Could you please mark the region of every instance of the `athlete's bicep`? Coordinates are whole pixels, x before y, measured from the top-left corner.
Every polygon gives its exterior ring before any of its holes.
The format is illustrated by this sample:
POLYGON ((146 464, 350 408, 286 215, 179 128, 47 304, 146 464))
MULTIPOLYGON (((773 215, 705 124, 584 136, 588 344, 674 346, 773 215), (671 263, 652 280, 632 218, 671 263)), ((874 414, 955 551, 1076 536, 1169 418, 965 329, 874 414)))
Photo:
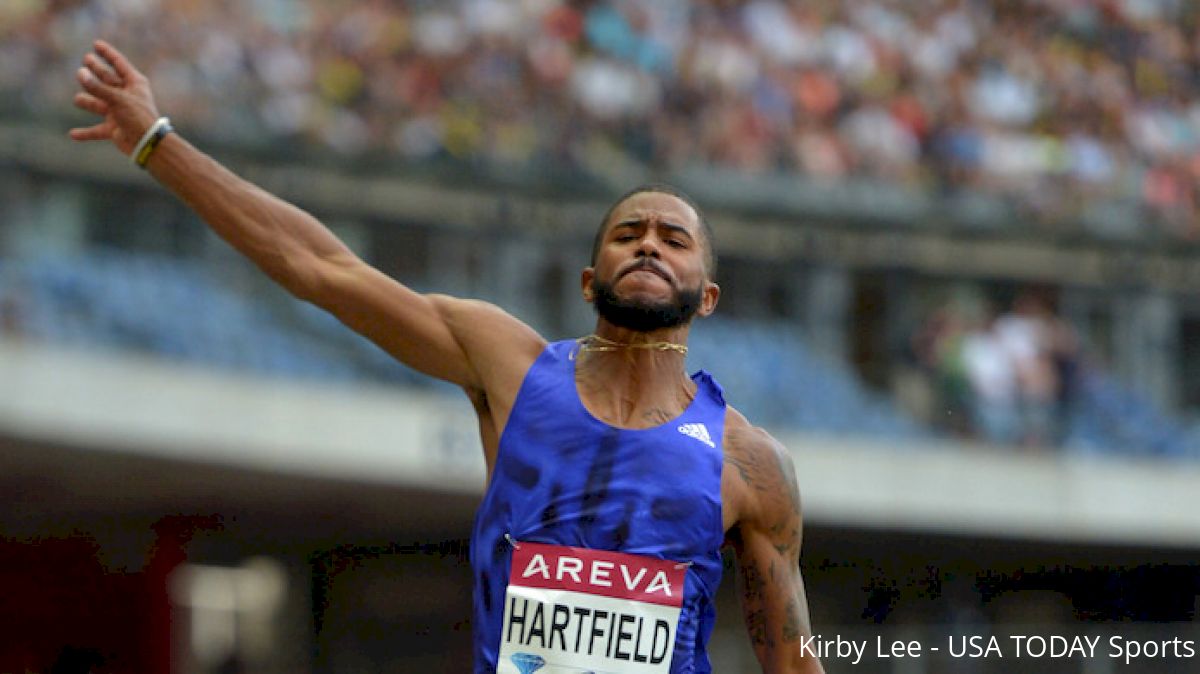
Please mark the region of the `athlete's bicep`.
POLYGON ((484 388, 498 358, 513 357, 538 348, 540 338, 532 330, 510 315, 489 304, 439 295, 425 295, 414 291, 355 257, 322 262, 313 296, 305 298, 332 313, 347 326, 368 338, 407 366, 426 374, 469 388, 484 388), (493 339, 484 343, 477 335, 486 328, 493 339))

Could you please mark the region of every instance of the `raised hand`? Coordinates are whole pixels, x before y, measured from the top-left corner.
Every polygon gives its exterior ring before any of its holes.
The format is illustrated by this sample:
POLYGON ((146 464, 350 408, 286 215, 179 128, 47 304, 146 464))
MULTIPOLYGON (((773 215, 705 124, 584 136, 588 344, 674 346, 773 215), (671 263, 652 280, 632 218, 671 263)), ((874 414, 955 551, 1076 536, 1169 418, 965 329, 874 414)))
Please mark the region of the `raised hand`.
POLYGON ((72 139, 79 141, 110 140, 123 153, 129 156, 143 135, 154 123, 159 116, 147 78, 130 63, 123 54, 106 42, 97 39, 94 44, 94 51, 84 56, 83 65, 77 72, 77 79, 83 91, 76 93, 74 101, 75 106, 102 117, 103 121, 92 126, 72 129, 69 134, 72 139))

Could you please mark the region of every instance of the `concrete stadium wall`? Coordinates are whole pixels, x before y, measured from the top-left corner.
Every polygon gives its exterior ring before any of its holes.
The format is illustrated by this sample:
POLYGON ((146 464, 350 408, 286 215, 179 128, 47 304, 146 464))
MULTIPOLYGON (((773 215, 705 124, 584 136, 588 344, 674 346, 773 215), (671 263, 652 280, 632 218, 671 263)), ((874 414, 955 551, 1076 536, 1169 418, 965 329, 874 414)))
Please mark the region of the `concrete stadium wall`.
MULTIPOLYGON (((474 417, 464 398, 362 385, 335 385, 251 378, 138 356, 68 350, 20 341, 0 342, 0 434, 99 451, 115 451, 306 477, 318 477, 476 497, 485 482, 474 417)), ((778 433, 793 453, 808 523, 825 526, 1180 548, 1200 548, 1200 489, 1200 466, 1067 454, 1035 454, 1015 449, 949 444, 891 446, 885 441, 778 433)))

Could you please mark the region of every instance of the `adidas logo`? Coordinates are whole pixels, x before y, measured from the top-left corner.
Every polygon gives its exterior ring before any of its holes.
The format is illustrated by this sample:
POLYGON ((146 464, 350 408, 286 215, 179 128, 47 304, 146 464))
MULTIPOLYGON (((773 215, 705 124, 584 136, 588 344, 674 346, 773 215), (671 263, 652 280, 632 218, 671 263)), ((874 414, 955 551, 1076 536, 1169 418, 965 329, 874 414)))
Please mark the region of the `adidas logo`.
POLYGON ((678 431, 682 434, 702 442, 710 447, 715 448, 715 444, 711 438, 707 428, 703 423, 687 423, 679 426, 678 431))

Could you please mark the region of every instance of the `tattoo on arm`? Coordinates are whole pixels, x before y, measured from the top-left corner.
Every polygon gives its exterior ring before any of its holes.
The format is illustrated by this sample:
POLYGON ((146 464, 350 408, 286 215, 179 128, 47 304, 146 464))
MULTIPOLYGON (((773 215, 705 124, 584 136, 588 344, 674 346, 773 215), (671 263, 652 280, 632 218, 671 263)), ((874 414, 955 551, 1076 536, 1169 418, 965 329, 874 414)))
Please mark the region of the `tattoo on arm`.
POLYGON ((755 492, 768 492, 779 487, 779 473, 765 460, 764 453, 756 444, 752 431, 736 431, 731 437, 725 448, 724 461, 736 470, 742 482, 755 492))
POLYGON ((800 515, 801 507, 795 470, 790 457, 776 442, 764 433, 752 430, 735 433, 725 447, 724 461, 735 470, 742 483, 751 490, 755 525, 769 533, 776 548, 781 553, 793 549, 800 536, 800 515))
POLYGON ((796 642, 802 635, 801 621, 799 603, 796 597, 789 597, 786 609, 786 616, 782 631, 782 637, 785 642, 796 642))
POLYGON ((800 513, 799 491, 795 468, 790 457, 782 448, 778 448, 776 451, 772 452, 776 459, 779 472, 784 481, 783 490, 787 497, 791 512, 800 513))
POLYGON ((764 603, 765 597, 765 583, 760 571, 754 563, 741 565, 741 576, 743 592, 743 609, 747 626, 753 646, 756 650, 773 645, 769 640, 766 611, 764 603))
POLYGON ((765 670, 788 670, 797 663, 806 663, 804 671, 820 671, 820 664, 801 651, 802 640, 812 632, 799 564, 802 535, 801 505, 795 471, 789 454, 766 434, 751 429, 727 444, 725 459, 731 479, 741 482, 740 489, 745 498, 746 509, 739 511, 735 532, 730 539, 738 556, 741 574, 745 620, 753 646, 765 670))

